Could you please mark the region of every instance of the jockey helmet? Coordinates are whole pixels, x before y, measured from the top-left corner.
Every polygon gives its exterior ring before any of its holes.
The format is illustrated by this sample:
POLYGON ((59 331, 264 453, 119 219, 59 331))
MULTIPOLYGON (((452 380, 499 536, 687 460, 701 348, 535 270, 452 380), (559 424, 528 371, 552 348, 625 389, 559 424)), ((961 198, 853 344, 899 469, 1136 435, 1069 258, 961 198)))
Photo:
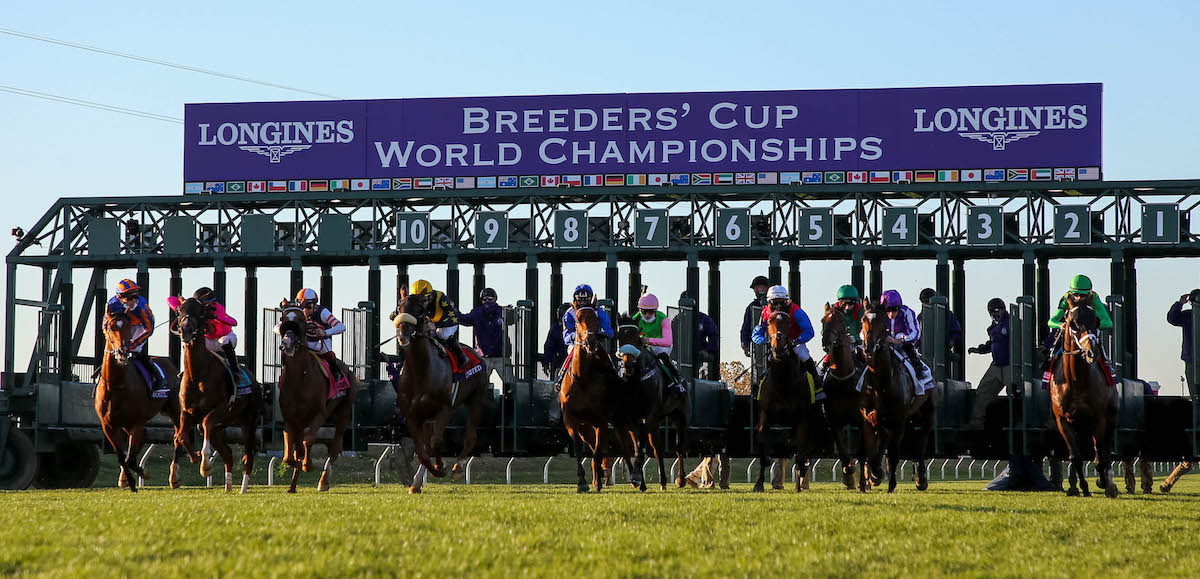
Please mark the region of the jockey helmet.
POLYGON ((781 285, 777 285, 772 287, 768 290, 767 299, 770 301, 790 299, 787 289, 781 285))
POLYGON ((1092 281, 1086 275, 1077 275, 1072 278, 1069 289, 1073 293, 1090 293, 1092 290, 1092 281))
POLYGON ((480 293, 480 300, 490 298, 494 300, 498 300, 498 295, 496 291, 492 288, 484 288, 480 293))
POLYGON ((129 297, 140 292, 140 288, 137 283, 129 279, 124 279, 117 283, 115 291, 116 294, 121 297, 129 297))
POLYGON ((843 285, 839 287, 836 296, 838 300, 852 299, 857 300, 861 299, 858 291, 856 287, 852 285, 843 285))
POLYGON ((638 301, 637 306, 639 310, 657 310, 659 306, 659 302, 657 297, 653 294, 647 293, 641 296, 638 301))
POLYGON ((203 287, 194 292, 193 298, 194 298, 202 303, 207 304, 216 301, 216 296, 213 290, 208 287, 203 287))
POLYGON ((924 288, 919 295, 919 301, 923 304, 928 303, 931 298, 937 295, 937 291, 932 288, 924 288))
POLYGON ((304 288, 297 292, 295 298, 296 302, 302 304, 308 302, 315 302, 318 298, 317 292, 310 288, 304 288))
POLYGON ((416 295, 421 295, 433 291, 432 285, 427 280, 420 279, 412 283, 411 290, 411 294, 416 295))
POLYGON ((559 306, 558 311, 558 317, 560 320, 565 316, 566 312, 571 309, 571 304, 567 303, 564 303, 559 306))
POLYGON ((594 300, 594 293, 590 285, 584 284, 580 284, 575 289, 573 293, 573 301, 577 303, 583 302, 590 303, 594 300))
POLYGON ((770 280, 766 277, 761 275, 754 278, 750 285, 751 289, 758 286, 771 286, 770 280))
POLYGON ((895 307, 901 307, 904 305, 900 293, 895 290, 887 290, 881 295, 880 304, 888 308, 895 307))
POLYGON ((989 312, 999 310, 1003 311, 1006 310, 1006 305, 1004 301, 1000 298, 993 298, 987 303, 987 308, 989 312))

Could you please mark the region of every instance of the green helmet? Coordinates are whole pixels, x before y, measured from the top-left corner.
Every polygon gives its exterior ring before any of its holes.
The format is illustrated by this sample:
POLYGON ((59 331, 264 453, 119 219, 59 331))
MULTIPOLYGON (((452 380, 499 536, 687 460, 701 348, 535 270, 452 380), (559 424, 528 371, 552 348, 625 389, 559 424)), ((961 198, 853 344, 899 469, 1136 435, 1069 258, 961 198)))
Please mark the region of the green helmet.
POLYGON ((1070 285, 1070 291, 1074 293, 1087 293, 1092 291, 1092 281, 1086 275, 1077 275, 1072 278, 1070 285))
POLYGON ((836 297, 838 300, 847 299, 860 299, 860 296, 856 287, 852 285, 844 285, 838 288, 836 297))

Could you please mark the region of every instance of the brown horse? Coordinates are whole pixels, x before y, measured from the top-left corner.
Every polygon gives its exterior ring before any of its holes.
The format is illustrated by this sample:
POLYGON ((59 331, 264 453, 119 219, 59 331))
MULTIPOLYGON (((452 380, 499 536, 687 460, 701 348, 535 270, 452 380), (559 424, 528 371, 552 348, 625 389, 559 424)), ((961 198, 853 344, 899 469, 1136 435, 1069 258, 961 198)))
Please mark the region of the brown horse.
POLYGON ((301 468, 307 473, 312 470, 311 447, 315 443, 318 429, 333 415, 335 424, 333 439, 327 443, 328 455, 318 485, 318 491, 327 491, 330 487, 330 471, 342 451, 343 437, 355 403, 357 383, 351 372, 343 366, 342 371, 352 384, 346 394, 335 400, 329 400, 329 378, 324 372, 321 359, 307 347, 307 325, 303 309, 292 306, 283 310, 279 329, 283 368, 279 385, 279 406, 284 424, 285 462, 294 469, 288 493, 295 493, 301 468))
MULTIPOLYGON (((132 356, 129 346, 132 327, 130 317, 123 313, 107 316, 103 326, 106 346, 96 391, 94 403, 105 437, 116 452, 120 469, 119 486, 128 486, 133 493, 137 491, 137 477, 149 479, 150 475, 139 466, 137 457, 143 444, 146 423, 160 412, 170 417, 173 423, 178 422, 177 369, 167 358, 153 358, 169 382, 171 393, 165 398, 152 399, 145 378, 130 363, 132 356), (122 431, 126 436, 127 445, 122 445, 121 436, 122 431)), ((149 372, 154 372, 154 368, 145 368, 149 372)))
POLYGON ((928 391, 924 403, 914 404, 915 387, 900 357, 889 342, 887 328, 887 313, 884 307, 876 304, 867 308, 862 319, 868 363, 863 389, 864 401, 862 413, 870 425, 875 442, 863 444, 874 448, 863 469, 858 488, 865 493, 867 489, 867 478, 878 479, 882 452, 885 448, 888 456, 888 493, 894 492, 897 483, 896 472, 900 457, 901 444, 910 420, 918 430, 916 488, 921 491, 928 489, 928 476, 925 458, 936 409, 936 391, 928 391))
MULTIPOLYGON (((609 424, 613 419, 620 391, 615 369, 606 348, 597 311, 591 306, 574 307, 576 337, 570 351, 570 358, 559 395, 564 425, 576 450, 578 492, 584 493, 589 491, 582 464, 584 453, 579 443, 586 445, 590 450, 592 460, 593 484, 597 492, 602 490, 605 479, 604 455, 609 424)), ((636 434, 626 426, 617 426, 619 444, 627 465, 632 465, 632 445, 636 444, 636 434)), ((641 463, 631 468, 631 475, 640 476, 641 463)))
POLYGON ((175 450, 171 465, 171 487, 178 487, 177 459, 185 453, 191 462, 200 461, 200 475, 206 477, 212 475, 211 456, 212 448, 221 455, 225 466, 225 492, 232 492, 232 475, 233 453, 225 438, 225 427, 240 426, 243 442, 242 479, 241 494, 248 492, 249 477, 253 469, 257 438, 257 429, 263 406, 262 388, 252 378, 251 393, 236 397, 235 389, 222 357, 208 350, 205 340, 205 326, 210 314, 206 305, 191 297, 181 302, 175 322, 175 329, 184 344, 183 360, 184 372, 179 394, 181 407, 180 420, 176 427, 175 450), (197 453, 192 447, 189 434, 192 428, 200 425, 203 429, 204 443, 202 452, 197 453))
POLYGON ((1100 355, 1099 338, 1094 331, 1099 319, 1089 303, 1071 306, 1067 311, 1062 327, 1063 353, 1052 362, 1051 401, 1057 426, 1069 450, 1071 481, 1067 496, 1079 496, 1075 483, 1077 478, 1084 496, 1091 496, 1084 472, 1084 460, 1094 456, 1099 474, 1098 483, 1110 498, 1119 494, 1112 476, 1112 455, 1117 413, 1116 393, 1107 383, 1097 362, 1100 355))
MULTIPOLYGON (((662 424, 669 419, 675 429, 674 446, 679 469, 675 484, 680 488, 686 486, 684 461, 691 410, 691 396, 666 396, 666 379, 655 356, 648 348, 638 326, 628 316, 621 316, 617 332, 620 366, 619 375, 625 396, 621 404, 617 407, 613 419, 619 433, 625 428, 633 428, 641 432, 637 442, 637 465, 644 465, 644 450, 647 443, 658 462, 660 489, 666 491, 667 477, 662 454, 662 424)), ((641 491, 646 488, 640 468, 631 468, 631 479, 641 491)))
POLYGON ((809 419, 817 406, 813 399, 814 393, 807 384, 808 373, 794 350, 790 336, 793 320, 786 311, 774 311, 767 319, 767 330, 770 340, 770 351, 767 363, 767 378, 764 391, 759 392, 756 438, 759 449, 759 472, 753 492, 763 492, 765 472, 770 460, 770 427, 775 424, 781 424, 791 428, 795 445, 796 493, 802 492, 806 481, 809 419))
POLYGON ((423 296, 410 294, 400 302, 394 320, 397 329, 399 346, 404 350, 403 365, 396 379, 397 410, 406 419, 420 465, 410 487, 410 493, 421 493, 426 471, 436 477, 443 477, 447 475, 440 453, 440 446, 453 409, 464 405, 470 410, 462 449, 453 466, 453 472, 461 472, 476 443, 477 430, 487 404, 490 386, 485 372, 479 372, 455 384, 448 355, 429 333, 429 324, 423 296))
POLYGON ((827 396, 824 405, 825 411, 843 473, 843 483, 847 489, 854 489, 855 464, 849 450, 849 427, 857 428, 859 433, 859 459, 869 455, 868 442, 875 443, 862 412, 863 397, 856 387, 863 371, 847 328, 843 312, 827 303, 822 321, 822 346, 827 355, 827 371, 823 380, 823 390, 827 396))

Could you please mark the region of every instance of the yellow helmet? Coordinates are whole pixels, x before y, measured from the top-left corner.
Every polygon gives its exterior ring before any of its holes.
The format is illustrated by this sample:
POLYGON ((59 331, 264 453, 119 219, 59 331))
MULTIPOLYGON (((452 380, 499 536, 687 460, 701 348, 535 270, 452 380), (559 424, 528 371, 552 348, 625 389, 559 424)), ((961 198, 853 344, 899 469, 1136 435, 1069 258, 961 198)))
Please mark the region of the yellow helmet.
POLYGON ((414 295, 420 295, 432 291, 432 287, 430 283, 425 280, 421 279, 416 281, 412 283, 411 293, 414 295))

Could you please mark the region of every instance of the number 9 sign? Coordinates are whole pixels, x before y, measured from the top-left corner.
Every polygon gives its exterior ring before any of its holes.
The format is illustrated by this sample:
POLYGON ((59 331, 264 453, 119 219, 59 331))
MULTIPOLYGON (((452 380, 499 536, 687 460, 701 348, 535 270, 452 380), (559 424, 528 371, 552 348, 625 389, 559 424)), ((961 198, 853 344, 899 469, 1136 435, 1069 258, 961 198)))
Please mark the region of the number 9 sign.
POLYGON ((557 210, 554 215, 555 232, 554 237, 554 247, 561 249, 586 249, 588 245, 588 223, 587 212, 583 210, 557 210))
POLYGON ((748 208, 718 208, 716 216, 716 247, 747 247, 751 246, 750 223, 750 214, 748 208))
POLYGON ((506 212, 496 211, 482 211, 477 213, 475 232, 475 246, 479 249, 490 249, 505 250, 508 246, 508 221, 506 212))

